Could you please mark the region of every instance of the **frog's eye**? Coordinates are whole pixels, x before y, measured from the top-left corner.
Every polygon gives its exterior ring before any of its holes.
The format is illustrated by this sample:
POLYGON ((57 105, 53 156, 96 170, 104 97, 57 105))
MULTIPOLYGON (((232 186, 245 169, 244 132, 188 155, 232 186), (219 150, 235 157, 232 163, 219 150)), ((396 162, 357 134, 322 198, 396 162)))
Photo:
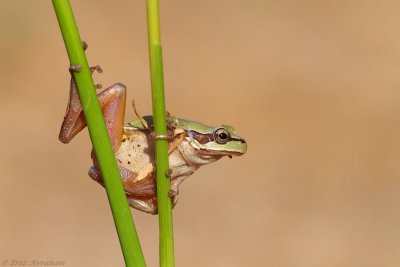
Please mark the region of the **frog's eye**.
POLYGON ((214 130, 213 134, 213 138, 217 143, 221 144, 225 144, 230 140, 230 136, 228 131, 224 128, 219 128, 215 130, 214 130))

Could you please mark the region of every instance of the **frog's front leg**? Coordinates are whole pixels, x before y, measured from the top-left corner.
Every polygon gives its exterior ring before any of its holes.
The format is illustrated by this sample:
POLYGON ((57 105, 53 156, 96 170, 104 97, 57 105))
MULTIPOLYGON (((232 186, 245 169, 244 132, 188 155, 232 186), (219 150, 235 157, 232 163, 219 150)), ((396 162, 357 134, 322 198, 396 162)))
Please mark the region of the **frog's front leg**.
MULTIPOLYGON (((124 85, 117 83, 98 94, 98 97, 110 139, 114 151, 117 151, 121 143, 123 132, 123 124, 125 111, 126 93, 126 89, 124 85)), ((71 82, 69 100, 65 116, 59 134, 59 140, 64 143, 70 142, 80 131, 86 127, 86 122, 82 108, 74 79, 72 77, 71 82)), ((98 66, 91 68, 92 73, 94 70, 101 71, 101 70, 98 66)))
POLYGON ((173 199, 174 197, 178 198, 177 197, 179 193, 179 188, 180 184, 189 176, 184 175, 186 176, 172 177, 170 177, 170 184, 169 197, 173 199))

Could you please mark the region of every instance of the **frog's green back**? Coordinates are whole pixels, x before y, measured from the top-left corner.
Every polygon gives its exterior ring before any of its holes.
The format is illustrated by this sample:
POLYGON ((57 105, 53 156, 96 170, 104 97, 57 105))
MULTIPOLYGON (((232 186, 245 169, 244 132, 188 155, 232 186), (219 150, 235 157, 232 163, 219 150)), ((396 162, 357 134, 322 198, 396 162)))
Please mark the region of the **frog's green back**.
MULTIPOLYGON (((146 128, 142 123, 140 119, 136 119, 128 123, 127 124, 126 126, 142 130, 145 130, 146 128)), ((154 125, 153 120, 153 116, 149 115, 145 116, 143 118, 147 123, 151 128, 154 125)))
MULTIPOLYGON (((199 132, 197 133, 207 134, 211 133, 215 128, 216 127, 209 126, 202 123, 185 119, 178 118, 171 116, 170 119, 173 124, 178 128, 181 128, 185 130, 189 130, 199 132)), ((127 127, 129 127, 141 130, 147 129, 146 128, 142 123, 140 119, 135 119, 127 124, 127 127)), ((154 125, 153 120, 153 116, 151 115, 147 115, 143 117, 143 118, 151 128, 154 125)), ((235 129, 231 126, 227 125, 223 125, 231 134, 235 134, 235 129)))
MULTIPOLYGON (((170 117, 171 121, 176 127, 181 128, 187 130, 193 130, 200 133, 208 133, 210 132, 215 128, 201 123, 189 120, 174 117, 170 117)), ((135 119, 127 124, 128 127, 132 127, 138 129, 146 129, 144 125, 142 123, 140 119, 135 119)), ((143 117, 143 118, 147 123, 151 128, 154 124, 152 115, 148 115, 143 117)))
POLYGON ((182 128, 186 130, 190 130, 205 134, 210 133, 214 128, 215 127, 208 126, 202 123, 184 119, 177 118, 173 117, 174 123, 180 128, 182 128))

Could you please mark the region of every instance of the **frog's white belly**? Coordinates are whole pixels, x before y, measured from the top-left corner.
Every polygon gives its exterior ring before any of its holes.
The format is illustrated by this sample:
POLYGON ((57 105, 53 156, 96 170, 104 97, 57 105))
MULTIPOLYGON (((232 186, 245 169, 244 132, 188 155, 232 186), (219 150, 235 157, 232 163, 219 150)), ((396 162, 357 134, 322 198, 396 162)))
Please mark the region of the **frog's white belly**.
POLYGON ((118 165, 123 168, 130 171, 134 176, 137 176, 144 172, 152 171, 152 166, 154 162, 154 147, 153 143, 144 132, 140 131, 132 131, 125 135, 122 140, 119 150, 115 154, 117 161, 118 165))
MULTIPOLYGON (((155 166, 154 153, 154 141, 149 135, 142 131, 138 130, 129 133, 125 135, 120 147, 116 154, 118 165, 124 169, 128 170, 131 174, 124 175, 123 179, 131 179, 132 182, 136 182, 154 175, 155 166)), ((197 153, 197 150, 192 147, 187 139, 184 139, 181 143, 169 156, 169 166, 171 179, 182 177, 186 177, 190 175, 202 165, 210 163, 216 160, 215 158, 202 156, 197 153)))

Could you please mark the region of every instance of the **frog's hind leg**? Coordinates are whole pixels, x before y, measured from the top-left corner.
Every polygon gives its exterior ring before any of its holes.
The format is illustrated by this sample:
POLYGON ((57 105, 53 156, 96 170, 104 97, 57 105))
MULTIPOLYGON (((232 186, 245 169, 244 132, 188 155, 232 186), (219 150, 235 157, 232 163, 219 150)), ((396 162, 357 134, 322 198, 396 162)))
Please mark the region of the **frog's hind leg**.
MULTIPOLYGON (((75 81, 73 77, 72 72, 79 71, 80 67, 75 66, 71 66, 69 70, 71 74, 70 86, 69 99, 66 111, 59 135, 59 140, 64 143, 67 143, 71 141, 75 135, 79 133, 86 125, 85 117, 82 111, 82 108, 75 81)), ((96 66, 90 68, 92 75, 94 71, 102 72, 101 66, 96 66)), ((96 88, 101 87, 100 85, 97 85, 96 88)))
MULTIPOLYGON (((157 214, 158 212, 157 197, 155 196, 148 198, 142 197, 144 198, 134 197, 127 193, 126 198, 127 196, 128 203, 130 207, 152 214, 157 214)), ((92 166, 89 170, 88 174, 93 180, 97 182, 101 185, 104 186, 103 177, 102 179, 101 173, 97 170, 95 166, 92 166)), ((176 201, 175 202, 174 200, 173 205, 175 205, 176 201)), ((174 199, 178 197, 176 195, 176 197, 174 199)))
MULTIPOLYGON (((126 89, 124 85, 117 83, 98 94, 98 97, 108 132, 114 151, 118 149, 120 145, 123 132, 123 126, 125 110, 126 94, 126 89)), ((86 127, 86 122, 74 80, 71 78, 70 97, 66 112, 59 136, 59 140, 64 143, 70 142, 80 131, 86 127)), ((91 70, 99 70, 99 67, 95 67, 91 70)))
MULTIPOLYGON (((132 198, 128 195, 127 194, 128 203, 130 207, 140 210, 154 215, 158 213, 158 209, 157 198, 155 197, 148 199, 136 199, 132 198)), ((178 198, 178 196, 177 195, 172 198, 172 208, 174 208, 177 202, 178 198)))
POLYGON ((158 213, 158 209, 157 198, 155 197, 150 198, 146 199, 142 199, 130 198, 128 194, 127 197, 127 198, 129 206, 130 206, 141 211, 143 211, 152 214, 156 214, 158 213))
POLYGON ((101 92, 98 96, 99 101, 103 112, 103 116, 114 152, 118 150, 121 144, 124 129, 123 129, 125 113, 126 93, 126 88, 122 83, 118 83, 113 85, 101 92))
MULTIPOLYGON (((157 214, 158 212, 157 200, 156 196, 148 198, 136 198, 138 197, 133 198, 133 196, 129 194, 126 195, 126 196, 130 207, 152 214, 157 214)), ((89 170, 88 174, 93 180, 97 182, 101 185, 104 186, 104 182, 101 174, 94 165, 89 170)))
MULTIPOLYGON (((132 194, 126 192, 126 196, 128 201, 129 206, 138 210, 148 213, 153 214, 157 214, 158 212, 158 207, 157 196, 155 195, 149 197, 145 196, 141 197, 137 196, 133 196, 132 194)), ((97 182, 101 185, 104 186, 104 184, 102 176, 100 172, 95 166, 92 166, 89 170, 88 174, 93 180, 97 182)), ((172 206, 174 208, 177 202, 178 198, 178 194, 173 194, 175 195, 171 196, 172 206)), ((124 180, 123 174, 120 169, 121 176, 124 180)))

